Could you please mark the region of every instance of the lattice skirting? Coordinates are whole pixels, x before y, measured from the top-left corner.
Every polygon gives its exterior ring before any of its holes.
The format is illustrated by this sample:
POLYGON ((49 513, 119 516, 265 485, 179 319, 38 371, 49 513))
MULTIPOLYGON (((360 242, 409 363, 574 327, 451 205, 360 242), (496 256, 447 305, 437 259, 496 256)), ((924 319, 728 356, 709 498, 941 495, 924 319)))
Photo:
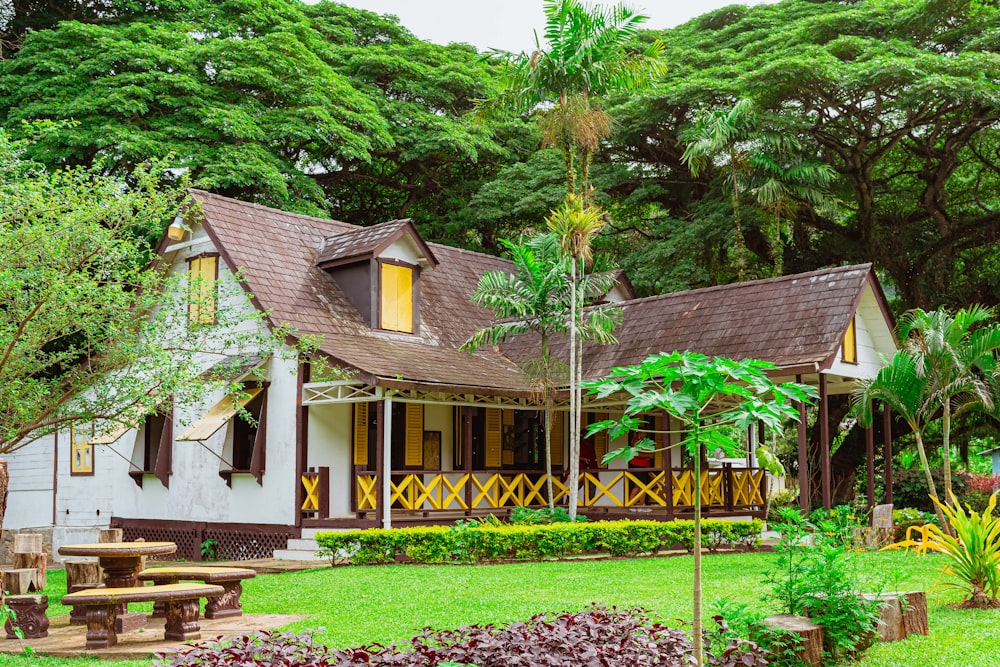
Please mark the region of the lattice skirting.
POLYGON ((122 528, 124 541, 133 541, 140 538, 149 541, 170 541, 176 543, 178 548, 176 553, 162 558, 167 559, 183 558, 192 561, 201 561, 201 545, 207 540, 213 540, 216 558, 220 560, 246 560, 272 557, 275 550, 287 548, 288 539, 299 536, 298 528, 290 526, 269 526, 265 525, 138 519, 115 517, 111 519, 111 527, 122 528))

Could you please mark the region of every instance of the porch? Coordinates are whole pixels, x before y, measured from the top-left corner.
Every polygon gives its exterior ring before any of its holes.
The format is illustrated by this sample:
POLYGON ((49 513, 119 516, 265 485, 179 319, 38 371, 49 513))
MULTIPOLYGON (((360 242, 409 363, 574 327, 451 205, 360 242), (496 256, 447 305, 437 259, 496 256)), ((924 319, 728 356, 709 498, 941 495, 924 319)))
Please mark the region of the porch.
MULTIPOLYGON (((548 506, 547 475, 532 470, 478 471, 422 471, 418 473, 402 470, 392 472, 389 487, 390 520, 394 523, 451 523, 460 518, 472 518, 491 514, 504 516, 517 507, 541 508, 548 506)), ((694 472, 690 469, 653 470, 649 468, 630 468, 618 470, 592 469, 581 471, 578 502, 579 512, 593 519, 637 518, 667 520, 693 517, 694 472)), ((329 468, 321 467, 302 474, 303 503, 301 510, 303 527, 324 528, 373 526, 382 525, 385 517, 380 508, 380 487, 377 472, 360 471, 355 475, 354 516, 329 517, 329 468)), ((764 517, 768 478, 762 469, 735 467, 729 463, 702 471, 700 487, 703 514, 716 517, 739 516, 764 517)), ((566 506, 570 489, 561 476, 553 474, 552 479, 554 503, 559 506, 566 506)))

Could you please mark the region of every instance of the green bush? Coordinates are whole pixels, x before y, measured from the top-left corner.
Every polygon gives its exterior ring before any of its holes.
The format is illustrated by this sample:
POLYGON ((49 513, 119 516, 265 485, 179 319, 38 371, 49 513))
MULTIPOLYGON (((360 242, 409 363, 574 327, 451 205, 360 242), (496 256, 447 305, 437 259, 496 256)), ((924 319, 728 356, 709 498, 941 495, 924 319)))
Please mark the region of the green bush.
POLYGON ((938 520, 935 512, 927 512, 912 508, 904 508, 893 511, 893 541, 898 542, 903 541, 906 537, 908 529, 913 526, 922 526, 928 524, 938 525, 938 520))
MULTIPOLYGON (((895 505, 903 507, 912 507, 924 511, 933 512, 934 510, 930 497, 925 475, 921 469, 902 469, 894 472, 893 485, 893 498, 895 505)), ((961 502, 966 502, 965 497, 969 485, 968 478, 960 472, 956 472, 952 477, 952 486, 955 494, 961 502)), ((931 474, 938 492, 944 501, 943 472, 939 469, 934 469, 931 474)))
MULTIPOLYGON (((512 510, 510 516, 510 523, 514 525, 544 525, 556 523, 568 523, 572 522, 567 509, 561 506, 550 508, 541 508, 537 509, 525 507, 517 507, 512 510)), ((576 517, 576 522, 583 522, 587 521, 587 517, 581 514, 576 517)))
MULTIPOLYGON (((411 527, 388 530, 378 529, 318 533, 316 539, 322 554, 334 563, 373 564, 392 562, 400 553, 416 563, 475 562, 562 558, 587 552, 601 552, 616 556, 631 556, 646 553, 654 553, 680 545, 689 551, 693 548, 694 528, 692 520, 678 520, 669 522, 645 521, 604 521, 580 523, 555 523, 544 525, 511 525, 465 521, 455 526, 411 527)), ((703 532, 707 548, 712 552, 722 548, 743 548, 757 546, 762 528, 760 520, 747 521, 703 520, 703 532)))

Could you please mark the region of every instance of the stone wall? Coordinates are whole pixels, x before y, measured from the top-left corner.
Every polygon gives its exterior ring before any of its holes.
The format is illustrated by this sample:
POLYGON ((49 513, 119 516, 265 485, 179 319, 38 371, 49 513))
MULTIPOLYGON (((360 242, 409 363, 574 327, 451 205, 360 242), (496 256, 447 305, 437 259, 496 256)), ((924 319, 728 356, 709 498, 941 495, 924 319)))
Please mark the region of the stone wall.
POLYGON ((52 527, 44 527, 42 528, 27 528, 19 530, 9 530, 5 529, 0 532, 0 567, 11 566, 13 560, 12 553, 14 534, 19 532, 30 533, 41 533, 43 536, 43 548, 47 556, 48 563, 54 562, 53 558, 52 543, 53 531, 52 527))

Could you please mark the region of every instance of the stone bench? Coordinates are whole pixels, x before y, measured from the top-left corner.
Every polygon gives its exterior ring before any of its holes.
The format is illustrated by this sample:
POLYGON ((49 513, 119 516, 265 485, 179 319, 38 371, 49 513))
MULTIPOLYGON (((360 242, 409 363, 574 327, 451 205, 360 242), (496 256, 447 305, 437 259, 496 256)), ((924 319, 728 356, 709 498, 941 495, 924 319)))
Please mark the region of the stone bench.
MULTIPOLYGON (((242 580, 256 577, 256 571, 244 568, 201 566, 176 566, 144 570, 138 575, 138 579, 160 585, 176 584, 180 581, 195 581, 222 586, 225 592, 220 596, 212 599, 206 604, 205 617, 211 619, 242 616, 242 607, 240 599, 242 591, 242 580)), ((158 603, 154 605, 153 617, 162 617, 165 613, 164 603, 158 603)))
POLYGON ((143 602, 164 602, 166 609, 165 639, 180 641, 200 639, 200 628, 198 621, 201 598, 213 598, 224 594, 222 586, 203 584, 171 584, 171 585, 116 588, 89 589, 68 594, 62 598, 62 604, 85 606, 87 623, 86 650, 108 648, 117 644, 117 634, 115 628, 118 605, 143 602))

